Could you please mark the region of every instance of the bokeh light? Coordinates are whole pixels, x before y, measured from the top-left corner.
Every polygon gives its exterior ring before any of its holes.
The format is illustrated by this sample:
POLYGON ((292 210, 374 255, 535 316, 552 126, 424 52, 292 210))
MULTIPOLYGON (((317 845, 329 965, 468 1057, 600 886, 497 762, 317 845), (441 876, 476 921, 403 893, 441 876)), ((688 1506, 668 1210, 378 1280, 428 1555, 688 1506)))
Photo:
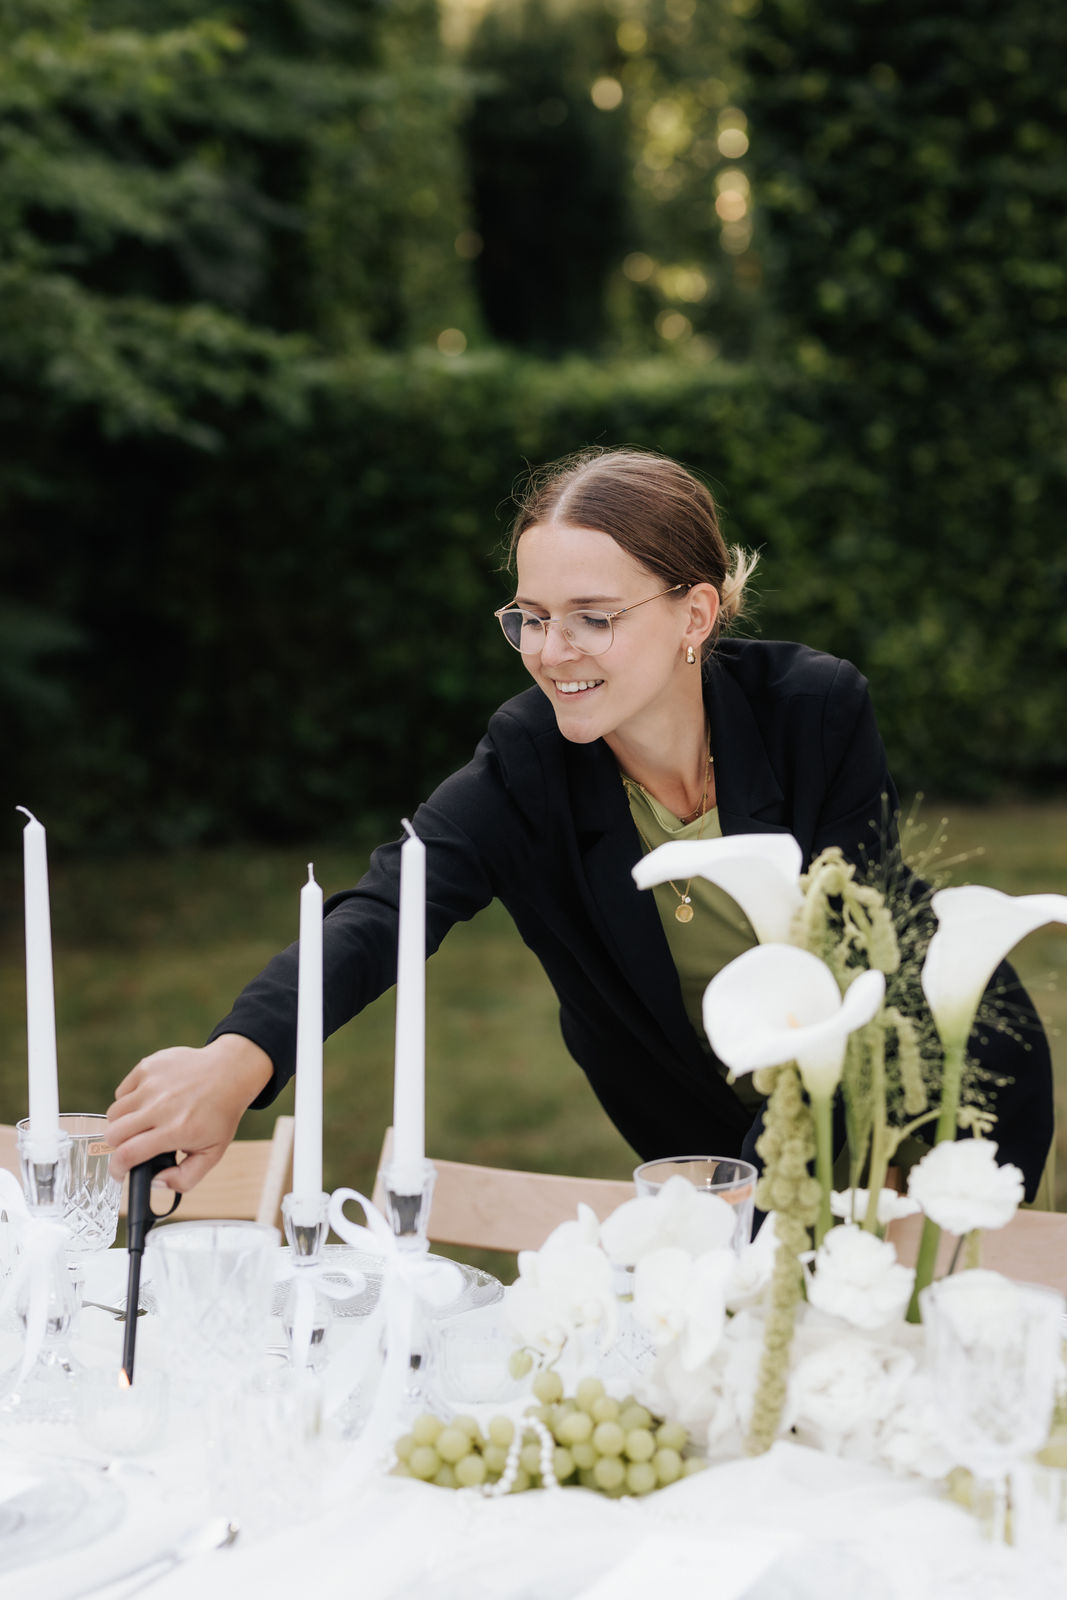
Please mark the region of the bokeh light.
POLYGON ((622 267, 625 276, 635 283, 647 282, 652 276, 655 270, 655 264, 652 258, 643 252, 632 252, 625 257, 622 267))
POLYGON ((655 320, 656 329, 660 336, 669 342, 676 342, 687 337, 692 334, 692 324, 689 318, 677 311, 671 310, 659 313, 655 320))
POLYGON ((590 89, 590 96, 594 105, 601 110, 607 111, 616 109, 621 103, 623 98, 623 89, 621 83, 613 77, 605 76, 595 80, 590 89))
POLYGON ((647 42, 647 30, 641 22, 635 19, 626 19, 620 23, 616 33, 617 42, 622 50, 628 53, 637 53, 643 50, 647 42))

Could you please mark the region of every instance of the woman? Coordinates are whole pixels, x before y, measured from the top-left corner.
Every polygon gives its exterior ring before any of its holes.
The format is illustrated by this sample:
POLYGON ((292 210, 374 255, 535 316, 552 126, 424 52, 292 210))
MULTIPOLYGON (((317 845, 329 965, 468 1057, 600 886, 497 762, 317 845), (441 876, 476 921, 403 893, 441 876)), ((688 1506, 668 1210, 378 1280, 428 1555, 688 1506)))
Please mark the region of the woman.
MULTIPOLYGON (((522 499, 512 536, 518 593, 497 615, 508 643, 521 652, 535 685, 497 711, 471 763, 445 781, 413 818, 427 849, 427 948, 432 953, 450 927, 500 897, 559 995, 562 1035, 615 1125, 644 1159, 698 1149, 752 1157, 760 1119, 750 1083, 730 1087, 699 1026, 699 997, 712 974, 755 939, 735 904, 703 880, 663 885, 654 895, 635 889, 630 870, 642 853, 667 839, 783 829, 797 836, 807 860, 832 843, 852 857, 879 849, 882 821, 897 803, 864 680, 851 664, 794 644, 723 639, 723 630, 738 618, 754 560, 725 547, 710 494, 689 472, 663 457, 636 450, 589 450, 536 476, 522 499)), ((116 1175, 166 1148, 190 1152, 165 1180, 186 1191, 220 1158, 247 1106, 268 1104, 294 1071, 297 961, 294 944, 249 985, 203 1049, 171 1048, 145 1059, 120 1085, 109 1113, 116 1175)), ((324 937, 324 1023, 329 1035, 395 981, 399 842, 377 850, 360 884, 326 901, 324 937)), ((982 1052, 986 1065, 1012 1081, 999 1092, 1001 1158, 1017 1161, 1035 1189, 1052 1135, 1051 1078, 1047 1048, 1037 1021, 1028 1049, 997 1033, 982 1052)))

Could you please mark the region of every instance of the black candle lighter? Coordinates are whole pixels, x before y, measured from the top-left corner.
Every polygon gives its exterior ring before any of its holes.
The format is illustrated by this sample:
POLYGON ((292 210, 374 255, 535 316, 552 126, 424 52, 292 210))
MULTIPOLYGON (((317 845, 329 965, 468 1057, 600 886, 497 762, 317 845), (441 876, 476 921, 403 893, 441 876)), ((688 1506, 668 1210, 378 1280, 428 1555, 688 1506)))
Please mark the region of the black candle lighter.
MULTIPOLYGON (((176 1152, 161 1153, 130 1170, 127 1218, 127 1246, 129 1255, 123 1366, 128 1382, 133 1382, 142 1258, 146 1234, 160 1217, 150 1209, 151 1180, 156 1174, 176 1165, 176 1152)), ((176 1191, 170 1210, 162 1215, 170 1216, 182 1198, 176 1191)))

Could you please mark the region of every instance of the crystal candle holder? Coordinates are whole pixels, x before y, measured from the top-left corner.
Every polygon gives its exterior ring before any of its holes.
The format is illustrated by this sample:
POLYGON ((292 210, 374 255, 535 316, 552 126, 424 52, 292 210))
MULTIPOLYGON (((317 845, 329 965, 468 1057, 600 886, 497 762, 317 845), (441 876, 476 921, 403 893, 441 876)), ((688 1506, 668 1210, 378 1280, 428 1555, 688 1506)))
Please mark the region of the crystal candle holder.
POLYGON ((386 1213, 398 1245, 403 1249, 415 1251, 429 1251, 428 1227, 436 1172, 432 1162, 424 1161, 413 1166, 400 1167, 395 1163, 389 1163, 382 1171, 386 1200, 386 1213))
POLYGON ((78 1378, 78 1419, 80 1432, 86 1443, 111 1457, 141 1454, 160 1446, 164 1441, 168 1412, 168 1385, 166 1375, 159 1371, 138 1371, 136 1384, 130 1385, 121 1369, 94 1368, 81 1371, 78 1378))
POLYGON ((42 1220, 62 1220, 67 1201, 70 1176, 71 1138, 62 1132, 58 1135, 58 1145, 34 1137, 27 1119, 17 1125, 17 1140, 21 1179, 28 1209, 33 1217, 42 1220))
POLYGON ((78 1366, 69 1349, 70 1330, 78 1305, 76 1289, 67 1270, 64 1245, 49 1234, 60 1235, 69 1186, 71 1139, 62 1132, 51 1142, 36 1138, 26 1121, 18 1126, 17 1137, 22 1183, 31 1220, 21 1236, 21 1261, 14 1270, 27 1269, 16 1295, 16 1313, 30 1339, 32 1327, 41 1330, 32 1365, 14 1383, 0 1401, 0 1415, 6 1419, 72 1421, 75 1414, 75 1383, 78 1366), (39 1251, 39 1259, 31 1266, 30 1259, 39 1251))
POLYGON ((282 1318, 289 1349, 290 1363, 294 1368, 318 1367, 324 1359, 324 1346, 333 1314, 328 1298, 316 1288, 315 1279, 323 1261, 323 1250, 329 1231, 329 1194, 324 1192, 308 1196, 290 1193, 282 1198, 283 1226, 290 1253, 293 1271, 282 1318), (301 1318, 301 1301, 310 1304, 301 1318), (297 1350, 298 1341, 305 1347, 297 1350))
MULTIPOLYGON (((386 1213, 399 1248, 407 1252, 429 1254, 428 1229, 436 1171, 432 1163, 424 1161, 415 1165, 402 1167, 392 1161, 382 1170, 386 1201, 386 1213)), ((443 1415, 451 1413, 438 1394, 433 1375, 435 1342, 433 1325, 422 1302, 416 1299, 411 1320, 411 1338, 403 1406, 409 1416, 427 1410, 443 1415)))

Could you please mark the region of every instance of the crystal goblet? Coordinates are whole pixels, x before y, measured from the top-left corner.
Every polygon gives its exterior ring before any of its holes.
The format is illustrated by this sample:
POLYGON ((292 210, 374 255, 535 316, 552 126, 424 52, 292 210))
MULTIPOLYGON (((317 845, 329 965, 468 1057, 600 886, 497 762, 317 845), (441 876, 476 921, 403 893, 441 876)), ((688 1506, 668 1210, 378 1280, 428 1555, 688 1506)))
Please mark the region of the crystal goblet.
POLYGON ((277 1229, 250 1221, 206 1221, 171 1222, 153 1229, 145 1243, 153 1265, 153 1287, 159 1303, 160 1316, 170 1344, 175 1376, 200 1390, 224 1388, 238 1381, 252 1369, 269 1344, 272 1293, 280 1234, 277 1229))
POLYGON ((978 1502, 991 1505, 991 1537, 1007 1542, 1007 1479, 1020 1462, 1046 1442, 1052 1417, 1059 1362, 1064 1297, 1045 1287, 1017 1283, 991 1271, 973 1270, 941 1280, 921 1292, 920 1302, 943 1442, 959 1464, 970 1469, 976 1480, 978 1502))

